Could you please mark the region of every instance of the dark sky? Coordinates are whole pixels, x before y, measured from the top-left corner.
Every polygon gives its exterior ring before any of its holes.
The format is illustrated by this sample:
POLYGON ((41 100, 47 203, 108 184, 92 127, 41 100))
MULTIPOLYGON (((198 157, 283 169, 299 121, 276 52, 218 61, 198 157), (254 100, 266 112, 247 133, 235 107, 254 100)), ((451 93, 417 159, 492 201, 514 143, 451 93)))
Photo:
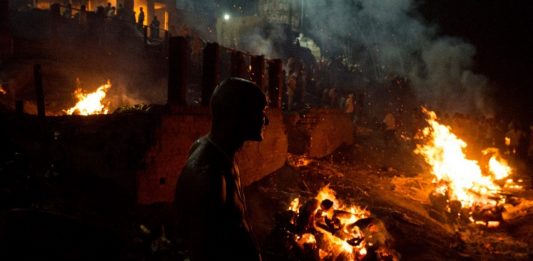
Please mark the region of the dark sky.
POLYGON ((492 82, 498 86, 495 96, 502 112, 511 113, 527 112, 529 120, 533 120, 533 4, 526 0, 521 1, 515 0, 419 0, 419 9, 425 19, 430 22, 439 25, 440 33, 460 37, 474 45, 478 52, 475 58, 477 71, 486 75, 492 82))

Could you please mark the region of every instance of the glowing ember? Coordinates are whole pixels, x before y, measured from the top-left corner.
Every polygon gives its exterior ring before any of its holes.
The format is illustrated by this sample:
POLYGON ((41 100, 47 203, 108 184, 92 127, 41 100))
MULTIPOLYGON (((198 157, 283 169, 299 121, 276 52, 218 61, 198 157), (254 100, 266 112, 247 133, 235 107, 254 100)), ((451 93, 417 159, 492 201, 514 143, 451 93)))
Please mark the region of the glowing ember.
POLYGON ((4 95, 8 93, 7 92, 4 88, 4 87, 0 85, 0 94, 4 95))
POLYGON ((299 198, 295 198, 290 204, 289 209, 287 210, 297 213, 299 212, 300 202, 299 203, 299 198))
MULTIPOLYGON (((490 208, 503 203, 504 200, 500 193, 502 189, 497 181, 502 180, 510 175, 512 171, 505 160, 500 156, 497 149, 491 148, 483 151, 483 155, 492 155, 488 161, 488 173, 483 173, 477 161, 466 158, 464 150, 468 145, 453 133, 450 127, 440 124, 435 113, 424 108, 423 111, 427 116, 426 122, 430 125, 421 131, 419 139, 427 140, 426 144, 418 144, 415 153, 422 155, 425 159, 432 169, 432 173, 435 177, 433 182, 438 185, 433 192, 448 196, 448 200, 455 200, 460 202, 462 208, 473 209, 473 208, 484 209, 490 208)), ((506 187, 516 186, 512 180, 507 182, 506 187)), ((491 227, 498 226, 499 223, 491 222, 487 226, 491 227)), ((478 222, 470 217, 471 221, 478 222)))
MULTIPOLYGON (((313 222, 305 228, 301 234, 294 235, 294 242, 303 250, 307 244, 317 251, 317 256, 322 260, 363 260, 369 251, 368 247, 372 247, 372 251, 379 252, 382 257, 387 257, 391 260, 398 260, 393 251, 385 247, 385 239, 389 236, 381 222, 374 218, 370 217, 370 212, 358 206, 346 206, 336 199, 335 192, 327 186, 322 188, 314 199, 301 206, 299 198, 296 198, 290 203, 289 210, 297 214, 304 216, 303 220, 309 220, 313 222), (378 238, 382 239, 379 243, 376 239, 378 238), (310 217, 306 218, 306 212, 310 217)), ((303 224, 292 223, 298 227, 303 224)), ((302 220, 301 217, 297 220, 302 220)))
POLYGON ((110 81, 107 81, 107 83, 99 87, 96 91, 91 93, 85 94, 81 88, 75 90, 74 94, 78 101, 75 106, 71 108, 64 111, 69 115, 75 114, 80 115, 107 114, 109 110, 108 105, 103 103, 103 101, 106 96, 107 92, 111 87, 110 81))

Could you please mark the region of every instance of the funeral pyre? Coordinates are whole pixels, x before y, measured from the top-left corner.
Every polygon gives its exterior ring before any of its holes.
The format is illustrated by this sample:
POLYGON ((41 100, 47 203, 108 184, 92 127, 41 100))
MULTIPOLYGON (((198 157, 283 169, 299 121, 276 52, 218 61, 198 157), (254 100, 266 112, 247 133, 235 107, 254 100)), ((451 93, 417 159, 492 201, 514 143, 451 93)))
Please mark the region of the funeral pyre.
POLYGON ((82 115, 107 114, 109 111, 109 102, 106 102, 105 99, 108 91, 112 86, 109 80, 106 83, 98 87, 96 91, 88 93, 78 86, 74 92, 74 95, 78 101, 74 106, 63 111, 69 115, 82 115))
POLYGON ((513 171, 506 160, 502 157, 496 148, 489 148, 482 151, 485 159, 479 161, 468 159, 465 153, 467 143, 455 135, 450 127, 439 123, 435 112, 423 108, 423 112, 426 116, 427 127, 423 128, 417 135, 416 140, 420 142, 414 152, 421 155, 430 166, 434 187, 429 196, 432 206, 444 213, 446 223, 476 223, 490 228, 499 226, 502 220, 502 214, 505 210, 505 206, 510 205, 513 199, 512 194, 522 189, 521 180, 514 181, 511 177, 513 171))
POLYGON ((392 239, 382 222, 371 214, 369 210, 356 205, 346 205, 337 199, 334 191, 328 186, 324 186, 315 197, 307 200, 298 197, 293 199, 288 208, 288 220, 287 233, 285 237, 288 241, 288 246, 291 250, 292 258, 296 260, 399 260, 399 256, 391 247, 392 239))

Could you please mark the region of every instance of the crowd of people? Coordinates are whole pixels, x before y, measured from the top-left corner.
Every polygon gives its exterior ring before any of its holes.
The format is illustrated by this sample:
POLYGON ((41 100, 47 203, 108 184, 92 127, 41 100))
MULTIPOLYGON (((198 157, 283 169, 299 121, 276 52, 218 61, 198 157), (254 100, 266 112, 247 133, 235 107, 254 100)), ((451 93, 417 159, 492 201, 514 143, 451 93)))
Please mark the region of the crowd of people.
MULTIPOLYGON (((98 17, 106 19, 117 20, 133 24, 142 32, 145 27, 145 14, 143 7, 139 7, 138 14, 134 11, 130 12, 126 11, 122 3, 118 3, 118 7, 112 6, 112 4, 108 2, 105 6, 101 5, 97 7, 94 13, 98 17)), ((81 5, 79 9, 75 13, 71 3, 67 2, 63 5, 63 9, 61 16, 68 19, 77 19, 80 25, 87 25, 87 15, 88 11, 86 5, 81 5)), ((161 23, 156 15, 154 15, 148 27, 150 30, 150 37, 152 40, 156 40, 160 39, 160 29, 161 23)))

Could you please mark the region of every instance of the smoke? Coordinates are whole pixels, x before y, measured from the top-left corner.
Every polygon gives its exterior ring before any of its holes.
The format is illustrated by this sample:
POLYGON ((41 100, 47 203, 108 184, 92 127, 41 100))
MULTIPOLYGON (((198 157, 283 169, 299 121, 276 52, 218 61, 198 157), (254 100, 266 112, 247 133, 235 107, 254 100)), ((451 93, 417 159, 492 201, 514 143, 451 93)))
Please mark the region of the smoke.
POLYGON ((420 101, 440 110, 471 113, 492 113, 487 98, 491 88, 486 77, 472 72, 475 48, 461 39, 439 35, 437 26, 425 24, 417 14, 413 0, 352 0, 334 1, 322 0, 320 1, 306 1, 304 6, 305 12, 305 28, 319 43, 324 52, 333 57, 341 55, 348 56, 353 62, 364 68, 366 75, 378 83, 384 81, 388 74, 398 74, 409 78, 420 101))
MULTIPOLYGON (((415 0, 332 0, 288 1, 293 3, 293 14, 304 14, 302 29, 305 35, 311 37, 320 46, 322 55, 328 58, 345 58, 363 72, 363 77, 379 84, 387 83, 390 75, 398 75, 409 78, 414 92, 421 103, 438 110, 453 112, 492 114, 489 98, 492 90, 486 77, 475 73, 473 60, 476 50, 474 46, 458 38, 440 35, 437 25, 427 24, 418 13, 415 0)), ((253 53, 264 54, 269 58, 283 56, 284 50, 279 50, 277 43, 286 42, 285 35, 282 29, 273 31, 281 33, 267 34, 258 30, 244 34, 244 42, 248 44, 238 47, 253 53)), ((177 0, 178 7, 194 11, 196 17, 203 17, 202 21, 216 21, 216 17, 236 6, 241 8, 242 3, 235 5, 239 1, 177 0)), ((206 24, 196 18, 190 25, 208 37, 206 24)), ((259 3, 267 1, 251 1, 259 3)))

